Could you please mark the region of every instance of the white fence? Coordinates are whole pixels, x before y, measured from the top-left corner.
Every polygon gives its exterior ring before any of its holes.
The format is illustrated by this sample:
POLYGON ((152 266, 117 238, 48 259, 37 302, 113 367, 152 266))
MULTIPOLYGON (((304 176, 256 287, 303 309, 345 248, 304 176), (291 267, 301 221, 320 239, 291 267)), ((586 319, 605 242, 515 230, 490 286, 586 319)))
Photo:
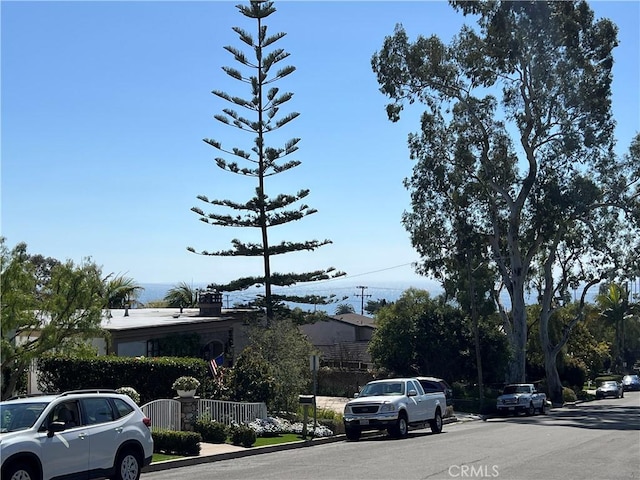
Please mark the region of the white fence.
MULTIPOLYGON (((240 423, 253 421, 257 418, 267 418, 267 409, 265 403, 232 402, 207 399, 198 399, 198 419, 206 415, 215 421, 229 425, 233 422, 240 423)), ((181 405, 180 401, 171 399, 160 399, 147 403, 141 407, 144 414, 151 419, 153 428, 177 431, 181 430, 181 405)))
POLYGON ((234 402, 205 399, 200 399, 198 404, 199 418, 206 415, 215 421, 229 425, 233 422, 239 423, 246 422, 250 422, 258 418, 262 419, 267 417, 267 409, 265 403, 234 402))
POLYGON ((159 399, 148 403, 142 406, 141 409, 146 416, 152 419, 152 428, 163 429, 177 431, 181 430, 181 404, 179 401, 170 399, 159 399))

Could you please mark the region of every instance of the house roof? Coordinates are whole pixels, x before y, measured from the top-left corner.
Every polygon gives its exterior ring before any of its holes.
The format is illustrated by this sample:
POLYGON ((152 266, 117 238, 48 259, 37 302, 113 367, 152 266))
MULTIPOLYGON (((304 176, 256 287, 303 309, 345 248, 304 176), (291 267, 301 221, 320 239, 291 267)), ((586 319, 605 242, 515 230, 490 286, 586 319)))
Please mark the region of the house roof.
POLYGON ((372 328, 376 328, 375 319, 373 318, 358 314, 352 313, 347 313, 349 314, 335 315, 330 316, 330 318, 344 323, 356 326, 367 327, 372 328))
POLYGON ((182 325, 189 324, 222 322, 232 320, 238 320, 242 313, 254 312, 248 309, 235 309, 227 310, 223 309, 221 316, 200 316, 198 308, 185 308, 181 313, 179 308, 145 308, 141 309, 128 309, 128 316, 125 316, 125 309, 110 309, 110 316, 105 316, 101 323, 102 328, 111 331, 120 331, 172 325, 182 325))

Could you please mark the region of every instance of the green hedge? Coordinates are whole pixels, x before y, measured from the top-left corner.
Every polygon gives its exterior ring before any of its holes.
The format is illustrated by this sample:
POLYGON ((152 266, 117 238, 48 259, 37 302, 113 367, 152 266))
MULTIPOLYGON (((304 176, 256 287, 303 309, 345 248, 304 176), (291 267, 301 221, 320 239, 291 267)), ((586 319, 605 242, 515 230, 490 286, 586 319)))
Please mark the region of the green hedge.
POLYGON ((202 436, 204 442, 211 443, 221 444, 226 442, 228 434, 228 429, 226 425, 222 423, 211 420, 202 419, 204 420, 198 420, 194 425, 194 430, 202 436))
POLYGON ((193 432, 187 432, 153 429, 152 434, 154 441, 154 453, 161 453, 173 455, 195 456, 199 455, 201 449, 200 444, 202 437, 199 433, 193 432))
POLYGON ((211 382, 207 364, 203 359, 174 357, 154 357, 156 358, 101 356, 87 359, 48 355, 40 358, 38 362, 40 390, 53 393, 80 389, 99 388, 116 389, 120 387, 133 387, 140 395, 141 405, 160 398, 172 398, 177 394, 172 388, 173 381, 180 376, 193 376, 200 380, 201 386, 198 393, 202 395, 207 384, 211 382))

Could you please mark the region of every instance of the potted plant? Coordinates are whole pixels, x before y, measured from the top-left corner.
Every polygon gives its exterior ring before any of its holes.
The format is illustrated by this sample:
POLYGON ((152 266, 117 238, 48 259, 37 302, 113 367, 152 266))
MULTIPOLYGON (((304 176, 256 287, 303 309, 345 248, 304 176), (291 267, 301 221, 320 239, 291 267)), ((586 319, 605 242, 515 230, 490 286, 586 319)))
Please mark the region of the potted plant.
POLYGON ((195 395, 196 389, 200 386, 200 382, 194 377, 190 376, 181 376, 174 381, 172 388, 175 389, 180 397, 192 397, 195 395))

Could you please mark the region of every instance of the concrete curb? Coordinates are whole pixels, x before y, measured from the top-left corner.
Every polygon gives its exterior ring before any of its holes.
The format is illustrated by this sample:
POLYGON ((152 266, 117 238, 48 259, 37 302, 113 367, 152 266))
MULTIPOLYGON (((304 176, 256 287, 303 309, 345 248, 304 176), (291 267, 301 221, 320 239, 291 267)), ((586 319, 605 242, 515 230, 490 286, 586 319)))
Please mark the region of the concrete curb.
POLYGON ((183 458, 154 463, 142 469, 142 473, 155 472, 175 468, 238 458, 254 455, 294 449, 308 447, 315 445, 330 443, 340 441, 345 439, 345 435, 337 435, 332 437, 328 437, 306 440, 301 440, 297 442, 285 443, 260 447, 252 447, 232 452, 228 452, 210 455, 183 458))
MULTIPOLYGON (((227 452, 168 460, 161 462, 154 463, 142 469, 142 473, 156 472, 176 468, 239 458, 248 456, 302 448, 331 443, 347 440, 345 434, 341 434, 330 437, 325 437, 267 446, 246 448, 231 452, 227 452)), ((373 431, 375 432, 363 432, 362 437, 367 438, 384 435, 387 433, 373 431)), ((455 423, 459 421, 457 417, 450 417, 442 420, 444 425, 455 423)))

